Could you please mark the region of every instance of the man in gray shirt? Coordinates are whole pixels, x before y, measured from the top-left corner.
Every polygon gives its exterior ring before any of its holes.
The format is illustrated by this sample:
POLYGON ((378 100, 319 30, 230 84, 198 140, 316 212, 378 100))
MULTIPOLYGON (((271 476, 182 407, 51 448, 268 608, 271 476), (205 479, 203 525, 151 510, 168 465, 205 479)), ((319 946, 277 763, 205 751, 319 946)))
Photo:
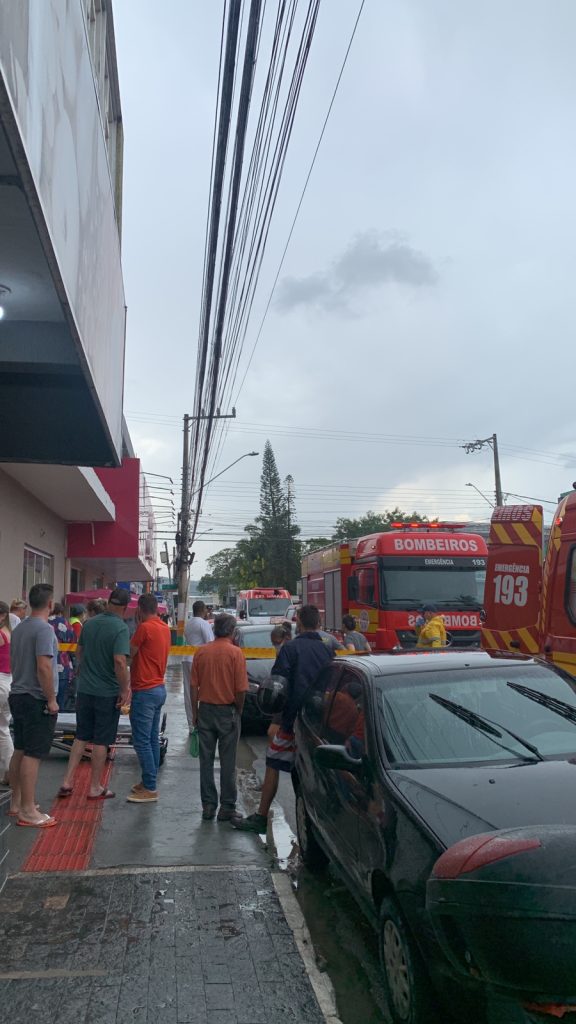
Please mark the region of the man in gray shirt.
MULTIPOLYGON (((193 603, 192 612, 192 617, 187 620, 184 630, 185 645, 190 646, 201 646, 214 640, 212 627, 208 621, 208 610, 206 605, 203 601, 199 600, 193 603)), ((184 656, 183 661, 183 679, 184 703, 189 732, 191 735, 194 727, 192 706, 191 687, 192 656, 184 656)))
POLYGON ((11 663, 12 681, 9 701, 14 727, 14 750, 9 769, 9 776, 12 793, 10 815, 16 818, 16 825, 38 828, 48 828, 56 824, 56 819, 37 809, 35 792, 40 760, 47 756, 52 744, 58 713, 57 695, 58 681, 58 646, 55 634, 48 621, 53 605, 53 587, 48 584, 35 584, 29 592, 30 616, 23 620, 12 636, 11 649, 11 663))

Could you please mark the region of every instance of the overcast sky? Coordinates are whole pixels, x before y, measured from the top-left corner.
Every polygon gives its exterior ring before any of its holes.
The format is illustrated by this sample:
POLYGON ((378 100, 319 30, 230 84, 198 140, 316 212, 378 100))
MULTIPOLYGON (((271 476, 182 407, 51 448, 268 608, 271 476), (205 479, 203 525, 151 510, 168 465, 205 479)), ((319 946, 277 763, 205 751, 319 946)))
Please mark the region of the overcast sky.
MULTIPOLYGON (((490 451, 466 455, 457 443, 498 432, 504 491, 553 500, 576 479, 574 336, 576 321, 576 139, 572 122, 576 99, 576 3, 565 0, 368 0, 257 351, 238 401, 238 421, 229 429, 215 472, 271 438, 282 477, 292 474, 303 537, 323 534, 339 516, 399 506, 448 518, 488 518, 490 507, 467 483, 494 494, 490 451)), ((192 409, 221 14, 221 0, 115 0, 114 7, 125 138, 123 254, 128 313, 125 409, 135 445, 147 470, 180 478, 182 414, 192 409)), ((242 364, 252 347, 358 10, 358 0, 323 0, 242 364)), ((201 530, 213 531, 198 542, 194 577, 203 572, 205 556, 226 545, 257 513, 261 458, 249 458, 212 485, 204 501, 201 530)), ((256 81, 265 73, 268 53, 265 33, 256 81)), ((277 6, 268 0, 268 19, 277 6)))

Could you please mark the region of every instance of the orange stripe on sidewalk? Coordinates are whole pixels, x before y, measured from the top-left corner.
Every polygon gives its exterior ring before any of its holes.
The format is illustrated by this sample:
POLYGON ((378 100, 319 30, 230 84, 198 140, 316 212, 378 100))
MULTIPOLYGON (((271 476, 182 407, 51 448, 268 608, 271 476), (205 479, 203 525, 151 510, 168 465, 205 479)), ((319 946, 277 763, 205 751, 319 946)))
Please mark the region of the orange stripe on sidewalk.
MULTIPOLYGON (((94 845, 102 817, 104 801, 90 801, 86 798, 89 793, 91 765, 83 761, 77 769, 73 792, 70 797, 54 800, 50 813, 57 819, 58 824, 52 828, 40 831, 24 864, 22 870, 26 872, 47 871, 78 871, 87 869, 90 864, 94 845)), ((112 772, 113 764, 107 762, 103 785, 108 785, 112 772)))

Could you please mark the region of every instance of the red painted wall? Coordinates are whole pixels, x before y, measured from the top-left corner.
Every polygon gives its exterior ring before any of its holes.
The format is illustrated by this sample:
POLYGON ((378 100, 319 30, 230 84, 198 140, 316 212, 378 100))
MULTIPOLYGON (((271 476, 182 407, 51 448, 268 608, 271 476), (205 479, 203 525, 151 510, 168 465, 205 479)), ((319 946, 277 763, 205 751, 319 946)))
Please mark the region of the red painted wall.
POLYGON ((69 558, 137 558, 139 554, 139 505, 140 483, 140 459, 124 458, 120 468, 95 468, 96 473, 114 503, 116 510, 116 522, 74 523, 68 524, 68 541, 67 554, 69 558))

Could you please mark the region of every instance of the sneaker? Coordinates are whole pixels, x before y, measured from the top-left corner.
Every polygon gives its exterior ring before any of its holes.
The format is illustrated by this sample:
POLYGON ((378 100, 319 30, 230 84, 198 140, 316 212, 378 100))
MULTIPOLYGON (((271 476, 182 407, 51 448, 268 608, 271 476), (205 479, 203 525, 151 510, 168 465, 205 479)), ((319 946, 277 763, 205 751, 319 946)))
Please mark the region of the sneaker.
POLYGON ((132 793, 136 793, 141 791, 145 789, 145 788, 142 782, 138 782, 131 787, 131 791, 132 793))
POLYGON ((216 813, 216 808, 210 807, 204 807, 202 813, 202 819, 207 821, 215 819, 216 813))
POLYGON ((245 817, 238 817, 230 819, 233 827, 239 830, 254 832, 260 834, 266 834, 267 830, 267 816, 255 813, 245 817))
POLYGON ((217 815, 217 822, 230 822, 241 817, 236 810, 236 809, 220 808, 217 815))
POLYGON ((142 787, 142 788, 133 792, 127 799, 128 802, 140 803, 153 802, 158 802, 158 795, 157 791, 150 791, 142 787))

